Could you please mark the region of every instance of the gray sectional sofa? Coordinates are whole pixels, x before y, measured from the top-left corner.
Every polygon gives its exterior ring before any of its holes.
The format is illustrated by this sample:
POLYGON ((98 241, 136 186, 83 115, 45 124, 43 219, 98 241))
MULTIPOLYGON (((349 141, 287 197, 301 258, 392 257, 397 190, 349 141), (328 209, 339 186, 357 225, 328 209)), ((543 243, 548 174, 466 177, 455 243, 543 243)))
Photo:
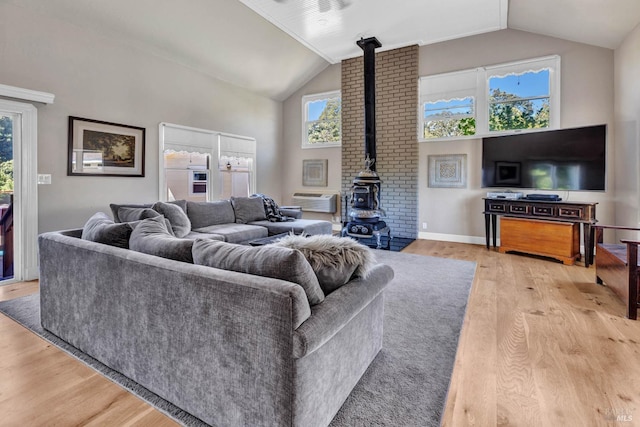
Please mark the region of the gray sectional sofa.
MULTIPOLYGON (((44 328, 206 423, 217 426, 327 426, 382 346, 383 316, 383 290, 393 277, 393 271, 386 265, 374 265, 365 278, 352 276, 346 284, 327 294, 319 288, 315 272, 299 250, 269 245, 260 247, 243 246, 210 239, 182 239, 170 236, 162 217, 141 220, 130 239, 144 238, 145 231, 160 227, 164 239, 190 245, 196 265, 80 238, 84 230, 45 233, 39 236, 41 319, 44 328)), ((197 226, 188 233, 217 234, 229 240, 240 239, 232 224, 227 228, 201 224, 192 209, 191 221, 197 226)))
POLYGON ((182 200, 167 203, 145 204, 110 204, 111 209, 115 222, 122 222, 139 220, 149 217, 149 210, 162 212, 173 223, 171 213, 164 210, 171 206, 179 206, 189 219, 179 232, 174 228, 177 237, 194 239, 204 237, 234 243, 245 243, 249 241, 292 231, 297 234, 304 233, 308 235, 325 234, 332 234, 332 224, 328 221, 301 219, 302 212, 295 210, 281 210, 285 215, 294 219, 290 221, 274 222, 267 219, 263 203, 261 197, 240 197, 211 202, 194 202, 182 200))

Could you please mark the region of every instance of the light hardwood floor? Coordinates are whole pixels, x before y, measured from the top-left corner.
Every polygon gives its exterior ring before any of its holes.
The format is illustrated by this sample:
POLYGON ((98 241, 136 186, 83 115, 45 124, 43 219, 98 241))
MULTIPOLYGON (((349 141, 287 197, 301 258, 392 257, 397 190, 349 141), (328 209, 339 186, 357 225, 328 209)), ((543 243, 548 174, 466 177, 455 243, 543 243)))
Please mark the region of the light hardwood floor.
MULTIPOLYGON (((482 246, 419 240, 404 251, 419 254, 475 261, 477 268, 461 335, 443 420, 444 426, 640 426, 640 321, 625 320, 623 304, 606 288, 595 284, 593 267, 567 266, 551 261, 487 250, 482 246)), ((0 314, 0 425, 16 426, 81 425, 102 425, 170 426, 177 425, 156 410, 4 316, 0 314)), ((0 287, 0 301, 37 291, 37 281, 0 287)))

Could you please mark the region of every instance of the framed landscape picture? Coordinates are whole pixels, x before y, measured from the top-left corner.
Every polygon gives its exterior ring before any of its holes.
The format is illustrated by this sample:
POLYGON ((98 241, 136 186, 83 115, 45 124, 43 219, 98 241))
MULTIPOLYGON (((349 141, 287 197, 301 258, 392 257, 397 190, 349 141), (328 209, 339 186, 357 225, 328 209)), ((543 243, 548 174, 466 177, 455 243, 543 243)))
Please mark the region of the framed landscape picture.
POLYGON ((144 177, 145 128, 70 116, 69 121, 68 166, 68 176, 117 176, 144 177))

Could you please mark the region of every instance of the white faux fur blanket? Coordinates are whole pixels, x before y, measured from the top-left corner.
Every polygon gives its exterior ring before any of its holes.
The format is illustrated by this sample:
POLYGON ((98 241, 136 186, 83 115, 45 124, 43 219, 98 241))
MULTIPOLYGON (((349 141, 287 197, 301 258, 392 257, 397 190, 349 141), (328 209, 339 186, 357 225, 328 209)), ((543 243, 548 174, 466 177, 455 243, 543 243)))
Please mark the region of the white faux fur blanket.
POLYGON ((347 265, 357 265, 354 274, 365 279, 370 270, 377 262, 375 256, 370 248, 349 237, 341 237, 329 235, 314 235, 310 236, 289 234, 273 244, 276 245, 300 250, 311 265, 315 271, 323 266, 329 266, 337 268, 341 268, 347 265))

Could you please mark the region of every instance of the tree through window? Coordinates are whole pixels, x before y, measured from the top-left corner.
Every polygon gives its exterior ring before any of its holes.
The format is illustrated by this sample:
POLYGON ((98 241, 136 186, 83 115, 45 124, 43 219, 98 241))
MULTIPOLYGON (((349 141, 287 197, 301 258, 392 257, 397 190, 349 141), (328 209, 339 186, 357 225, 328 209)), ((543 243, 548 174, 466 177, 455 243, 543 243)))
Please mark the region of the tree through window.
POLYGON ((302 100, 303 106, 303 137, 302 148, 315 148, 341 145, 341 100, 340 91, 304 96, 302 100))
POLYGON ((496 76, 489 78, 489 131, 496 131, 543 128, 549 127, 550 92, 549 69, 544 69, 516 75, 496 76))
POLYGON ((474 135, 476 121, 474 111, 474 100, 471 96, 467 98, 433 102, 427 102, 424 107, 424 138, 438 138, 459 136, 474 135))
POLYGON ((442 139, 461 138, 513 131, 558 128, 560 124, 560 56, 555 55, 546 57, 422 77, 420 79, 420 109, 418 137, 423 141, 442 139))

